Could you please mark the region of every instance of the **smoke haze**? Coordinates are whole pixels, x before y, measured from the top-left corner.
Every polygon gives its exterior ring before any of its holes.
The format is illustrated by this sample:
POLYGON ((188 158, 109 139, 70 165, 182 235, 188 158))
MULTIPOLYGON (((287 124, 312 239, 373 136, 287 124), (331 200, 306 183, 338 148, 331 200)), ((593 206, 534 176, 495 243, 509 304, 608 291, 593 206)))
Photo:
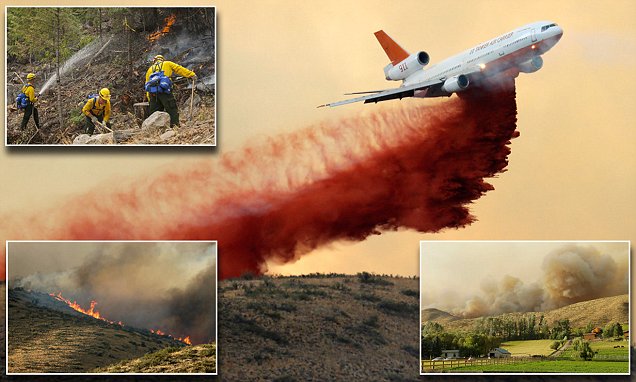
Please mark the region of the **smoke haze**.
POLYGON ((481 282, 481 293, 468 299, 464 304, 458 301, 445 301, 445 306, 455 314, 469 318, 513 312, 546 311, 582 301, 628 293, 628 271, 627 261, 621 262, 591 246, 570 244, 550 252, 544 257, 541 268, 542 274, 536 282, 526 283, 515 277, 507 275, 498 280, 486 279, 481 282), (458 305, 464 306, 457 310, 458 305))
POLYGON ((86 309, 92 300, 98 301, 96 310, 111 321, 122 321, 125 325, 162 331, 177 337, 190 336, 193 343, 206 343, 215 340, 216 277, 215 260, 215 245, 210 243, 9 243, 9 270, 13 272, 13 259, 28 260, 30 265, 18 270, 21 275, 32 272, 25 276, 10 277, 10 287, 17 286, 46 293, 60 293, 71 301, 75 300, 86 309), (78 255, 73 262, 68 255, 60 265, 70 266, 67 270, 48 273, 48 269, 40 265, 39 259, 63 248, 67 250, 74 245, 78 246, 76 253, 86 250, 86 254, 78 255), (38 245, 43 249, 41 255, 37 250, 38 245))

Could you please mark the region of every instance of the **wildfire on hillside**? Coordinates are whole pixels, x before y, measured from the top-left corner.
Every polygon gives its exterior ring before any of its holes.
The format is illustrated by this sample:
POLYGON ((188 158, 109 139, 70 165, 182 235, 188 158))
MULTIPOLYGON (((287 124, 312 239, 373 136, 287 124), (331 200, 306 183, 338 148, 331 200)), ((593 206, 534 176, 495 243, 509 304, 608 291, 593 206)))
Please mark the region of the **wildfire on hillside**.
POLYGON ((182 337, 178 337, 178 338, 164 332, 158 329, 156 330, 150 329, 150 331, 151 333, 163 336, 167 336, 177 340, 181 342, 183 342, 189 345, 192 345, 190 338, 190 336, 182 337))
POLYGON ((95 309, 97 302, 95 301, 91 301, 89 309, 85 309, 80 306, 76 301, 71 302, 69 299, 64 298, 59 291, 58 294, 50 293, 48 294, 53 297, 59 301, 66 303, 68 306, 77 311, 90 316, 97 319, 113 324, 117 323, 118 325, 123 326, 123 324, 121 321, 117 322, 111 321, 105 318, 95 309))
MULTIPOLYGON (((124 326, 121 320, 116 322, 107 319, 102 316, 96 309, 97 301, 90 301, 90 308, 86 309, 82 308, 76 301, 72 301, 62 296, 61 292, 56 293, 49 293, 49 295, 59 301, 66 303, 70 307, 75 310, 79 312, 100 320, 113 324, 124 326)), ((192 345, 190 338, 190 336, 182 337, 175 337, 160 330, 156 330, 150 329, 150 332, 162 336, 166 336, 175 339, 188 345, 192 345)))
POLYGON ((172 14, 165 19, 166 24, 165 25, 162 29, 151 34, 147 37, 149 42, 153 42, 160 38, 162 36, 170 32, 171 27, 173 26, 176 21, 176 14, 172 14))

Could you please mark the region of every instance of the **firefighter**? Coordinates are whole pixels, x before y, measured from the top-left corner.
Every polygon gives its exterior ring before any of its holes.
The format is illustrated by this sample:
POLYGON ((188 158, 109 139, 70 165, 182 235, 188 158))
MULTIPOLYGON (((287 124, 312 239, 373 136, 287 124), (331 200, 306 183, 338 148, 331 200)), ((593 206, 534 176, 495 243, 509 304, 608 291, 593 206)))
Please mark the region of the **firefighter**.
POLYGON ((32 114, 37 129, 41 128, 40 127, 38 111, 35 105, 38 99, 35 94, 34 87, 32 83, 36 76, 34 73, 29 73, 27 76, 27 82, 22 88, 21 92, 25 94, 28 100, 28 104, 25 108, 23 119, 21 124, 21 128, 23 131, 26 127, 32 114))
POLYGON ((170 116, 171 126, 179 126, 179 114, 175 99, 172 93, 170 78, 174 72, 178 75, 189 78, 196 78, 196 74, 188 69, 170 61, 166 61, 162 55, 156 55, 153 60, 153 64, 148 69, 146 75, 146 85, 147 97, 149 101, 149 113, 152 114, 156 111, 166 111, 170 116))
POLYGON ((85 132, 90 135, 92 135, 94 131, 96 122, 105 123, 108 128, 112 127, 109 121, 111 112, 111 105, 110 101, 111 95, 108 88, 102 88, 97 96, 89 98, 89 99, 81 110, 86 115, 85 124, 85 132))

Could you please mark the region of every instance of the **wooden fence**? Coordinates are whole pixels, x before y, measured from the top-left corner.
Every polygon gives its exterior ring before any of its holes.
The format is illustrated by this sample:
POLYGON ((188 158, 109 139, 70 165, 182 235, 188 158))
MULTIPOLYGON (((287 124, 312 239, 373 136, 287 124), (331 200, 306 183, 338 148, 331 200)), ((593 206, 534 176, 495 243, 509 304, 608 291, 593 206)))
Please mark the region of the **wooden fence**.
POLYGON ((487 365, 512 364, 522 362, 546 360, 544 357, 504 357, 500 358, 489 358, 463 359, 441 360, 437 361, 427 360, 422 360, 422 371, 440 371, 444 369, 448 369, 458 367, 487 365))

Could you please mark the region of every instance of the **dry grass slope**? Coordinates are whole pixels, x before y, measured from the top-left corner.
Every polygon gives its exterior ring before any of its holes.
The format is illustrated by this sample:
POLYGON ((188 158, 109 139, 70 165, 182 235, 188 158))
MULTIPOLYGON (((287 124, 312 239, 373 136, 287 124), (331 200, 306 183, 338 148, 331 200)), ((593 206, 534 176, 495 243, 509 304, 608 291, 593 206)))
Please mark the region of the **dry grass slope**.
POLYGON ((9 290, 8 372, 53 373, 77 373, 86 372, 100 366, 106 366, 122 360, 136 358, 148 353, 172 346, 186 346, 171 338, 159 336, 136 329, 114 325, 86 316, 76 316, 34 304, 24 294, 18 295, 9 290))
POLYGON ((185 347, 169 347, 153 353, 147 354, 140 358, 129 361, 123 361, 117 364, 93 370, 96 373, 212 373, 216 372, 216 344, 205 344, 185 347))
POLYGON ((418 279, 382 277, 367 274, 362 276, 316 275, 305 277, 267 277, 251 280, 225 280, 219 286, 220 377, 229 380, 307 381, 316 380, 416 380, 419 354, 418 325, 418 279))

